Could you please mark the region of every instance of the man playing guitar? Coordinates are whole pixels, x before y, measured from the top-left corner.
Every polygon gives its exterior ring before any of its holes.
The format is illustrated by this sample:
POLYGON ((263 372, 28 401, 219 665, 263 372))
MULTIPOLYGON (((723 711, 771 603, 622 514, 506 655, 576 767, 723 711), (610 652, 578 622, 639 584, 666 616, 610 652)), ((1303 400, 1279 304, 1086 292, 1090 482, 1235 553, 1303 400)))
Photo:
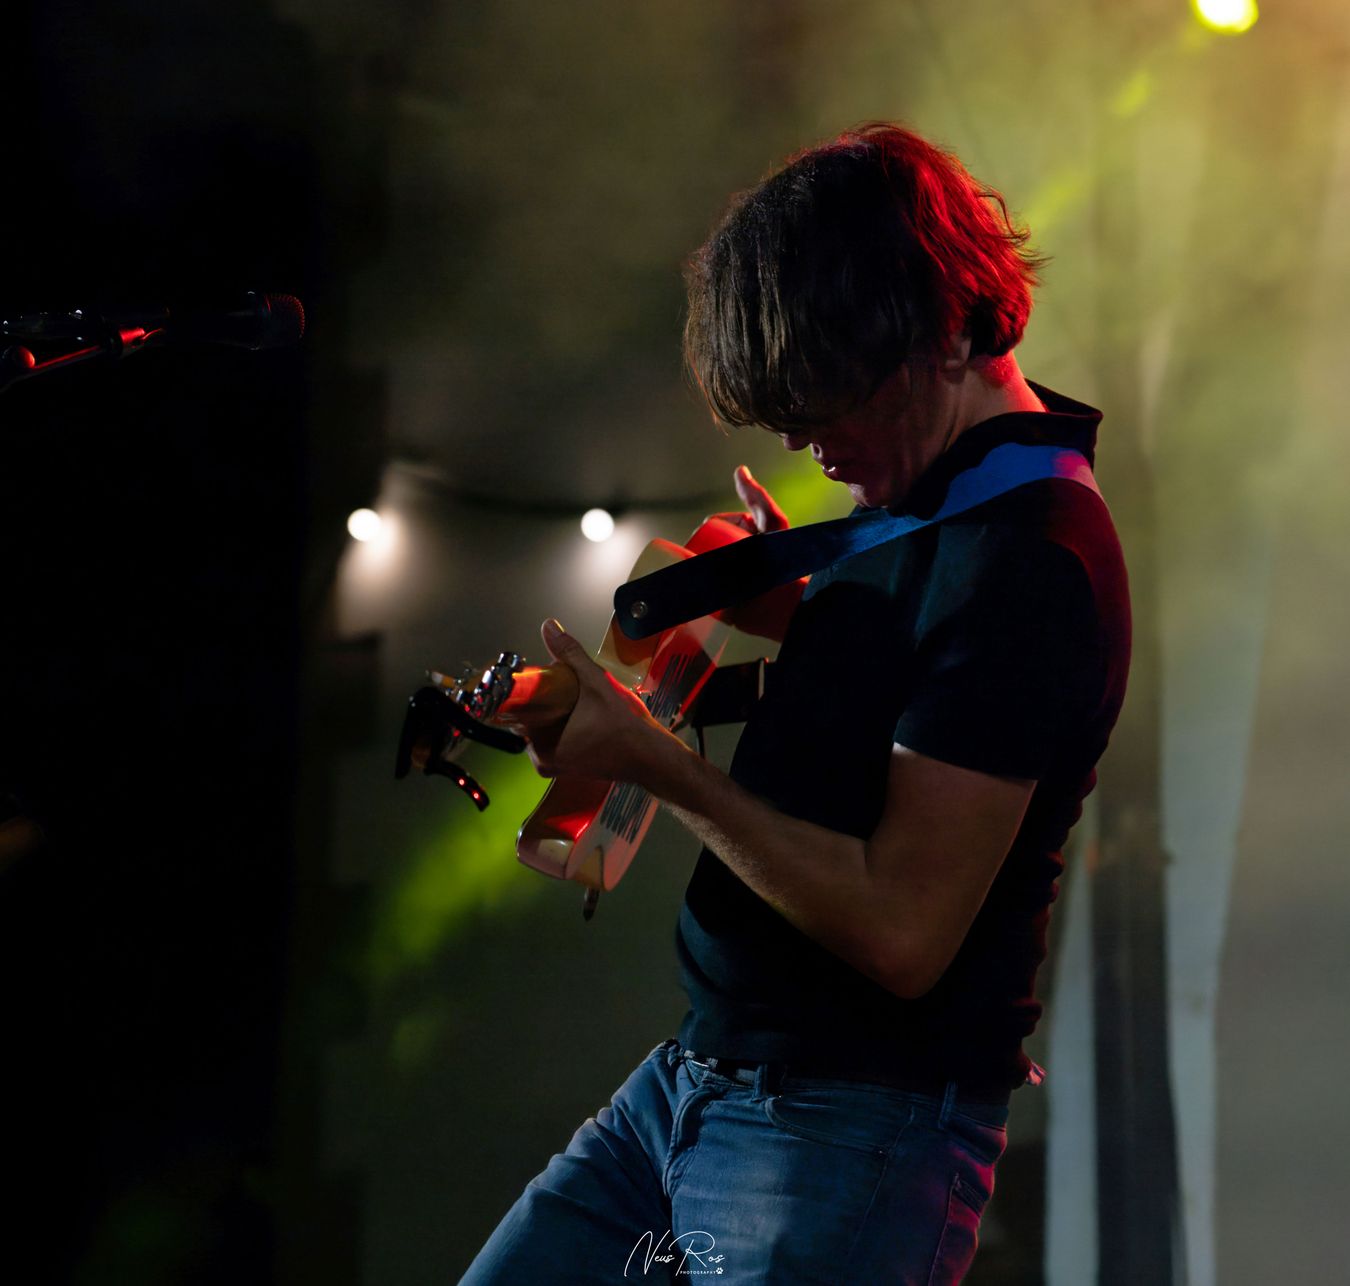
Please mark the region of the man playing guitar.
MULTIPOLYGON (((1123 699, 1130 641, 1125 567, 1107 509, 1092 488, 1045 477, 813 575, 726 774, 661 726, 553 620, 542 631, 550 655, 576 672, 581 696, 566 723, 534 734, 529 751, 540 773, 631 781, 653 793, 704 845, 680 915, 676 942, 691 1012, 523 1193, 471 1267, 465 1281, 525 1283, 716 1276, 736 1282, 957 1283, 969 1266, 1003 1146, 1010 1090, 1042 1075, 1020 1050, 1041 1012, 1033 994, 1061 853, 1123 699)), ((1003 443, 1054 444, 1092 457, 1099 412, 1026 381, 1011 351, 1023 335, 1037 263, 997 194, 978 185, 955 159, 899 126, 873 124, 800 154, 733 205, 688 267, 687 364, 720 421, 771 429, 789 450, 807 450, 864 510, 931 516, 954 479, 1003 443)), ((742 469, 735 483, 755 531, 787 526, 772 498, 742 469)))

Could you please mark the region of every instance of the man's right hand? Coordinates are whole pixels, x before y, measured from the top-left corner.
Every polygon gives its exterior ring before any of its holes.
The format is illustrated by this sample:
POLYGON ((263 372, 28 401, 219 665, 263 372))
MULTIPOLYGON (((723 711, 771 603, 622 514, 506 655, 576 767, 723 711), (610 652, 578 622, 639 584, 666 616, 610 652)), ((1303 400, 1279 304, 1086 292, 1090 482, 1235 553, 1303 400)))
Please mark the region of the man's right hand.
POLYGON ((732 512, 719 514, 714 516, 735 524, 752 533, 759 533, 784 530, 790 526, 788 519, 767 490, 755 479, 746 466, 742 465, 734 471, 733 481, 738 496, 747 508, 746 512, 732 512))
MULTIPOLYGON (((806 578, 778 587, 723 613, 723 618, 741 631, 781 642, 806 583, 806 578)), ((733 478, 736 492, 748 511, 739 513, 724 513, 715 515, 753 534, 786 530, 790 525, 786 516, 767 490, 755 479, 745 465, 737 467, 733 478)))

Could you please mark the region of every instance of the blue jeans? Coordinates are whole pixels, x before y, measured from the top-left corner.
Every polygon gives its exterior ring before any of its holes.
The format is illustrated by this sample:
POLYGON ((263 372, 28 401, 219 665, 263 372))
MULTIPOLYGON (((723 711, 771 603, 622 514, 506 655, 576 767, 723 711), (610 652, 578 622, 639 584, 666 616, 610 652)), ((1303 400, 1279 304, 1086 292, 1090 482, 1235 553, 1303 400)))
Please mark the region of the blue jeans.
POLYGON ((511 1208, 461 1280, 468 1285, 557 1286, 628 1281, 693 1286, 706 1279, 724 1283, 895 1283, 934 1286, 960 1282, 974 1256, 980 1215, 993 1190, 995 1164, 1005 1148, 1008 1107, 962 1099, 953 1083, 942 1098, 857 1082, 775 1075, 771 1068, 723 1075, 670 1039, 654 1049, 595 1118, 587 1120, 511 1208))

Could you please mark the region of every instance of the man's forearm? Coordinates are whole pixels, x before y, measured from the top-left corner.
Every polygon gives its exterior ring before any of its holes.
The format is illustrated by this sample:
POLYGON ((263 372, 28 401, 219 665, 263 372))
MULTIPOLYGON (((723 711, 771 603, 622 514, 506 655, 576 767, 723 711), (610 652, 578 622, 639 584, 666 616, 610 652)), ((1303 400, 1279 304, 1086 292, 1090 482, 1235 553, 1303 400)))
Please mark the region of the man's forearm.
POLYGON ((893 989, 904 935, 893 903, 883 895, 868 871, 865 841, 784 814, 732 781, 727 775, 670 735, 642 757, 642 784, 749 887, 795 927, 880 984, 893 989))
POLYGON ((912 999, 927 992, 948 968, 966 938, 1022 822, 1036 781, 993 776, 931 758, 902 745, 892 746, 884 803, 877 825, 866 841, 788 816, 741 788, 657 723, 640 699, 589 658, 578 641, 550 621, 542 634, 552 656, 575 670, 579 686, 577 703, 560 732, 532 737, 527 750, 542 773, 634 782, 662 800, 752 890, 802 932, 896 995, 912 999))

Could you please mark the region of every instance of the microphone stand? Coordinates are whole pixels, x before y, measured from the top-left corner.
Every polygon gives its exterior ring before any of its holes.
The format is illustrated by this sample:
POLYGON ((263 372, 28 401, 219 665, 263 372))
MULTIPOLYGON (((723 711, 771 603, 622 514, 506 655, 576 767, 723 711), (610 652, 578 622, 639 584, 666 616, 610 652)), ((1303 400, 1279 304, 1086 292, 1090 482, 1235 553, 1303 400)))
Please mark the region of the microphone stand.
POLYGON ((222 345, 256 351, 298 343, 305 331, 305 316, 302 302, 293 295, 248 290, 241 301, 208 310, 159 307, 121 311, 114 315, 86 314, 82 309, 64 313, 37 313, 0 321, 0 344, 13 339, 0 353, 0 392, 15 382, 66 368, 81 362, 103 358, 119 360, 146 347, 174 343, 222 345), (48 345, 77 346, 40 360, 33 350, 35 344, 42 353, 48 345))
POLYGON ((119 360, 163 339, 167 332, 148 318, 149 326, 108 322, 101 318, 87 319, 81 310, 63 314, 43 313, 0 322, 0 338, 22 340, 0 350, 0 393, 19 381, 62 370, 83 362, 104 358, 119 360), (28 345, 48 342, 74 343, 81 346, 39 361, 28 345))

